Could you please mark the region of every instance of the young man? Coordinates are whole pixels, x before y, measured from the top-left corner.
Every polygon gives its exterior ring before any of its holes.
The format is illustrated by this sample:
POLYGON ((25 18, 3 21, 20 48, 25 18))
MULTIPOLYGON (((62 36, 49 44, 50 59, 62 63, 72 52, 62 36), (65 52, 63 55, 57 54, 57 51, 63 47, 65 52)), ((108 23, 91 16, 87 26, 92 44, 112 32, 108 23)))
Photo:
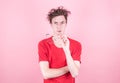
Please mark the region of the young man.
POLYGON ((65 34, 65 30, 67 22, 67 17, 70 12, 71 11, 68 11, 62 7, 58 7, 57 9, 51 9, 51 10, 48 14, 48 19, 51 25, 53 31, 53 35, 51 37, 41 40, 38 45, 39 61, 40 68, 44 78, 44 83, 75 83, 75 78, 79 73, 80 65, 81 45, 78 41, 72 39, 67 37, 65 34))

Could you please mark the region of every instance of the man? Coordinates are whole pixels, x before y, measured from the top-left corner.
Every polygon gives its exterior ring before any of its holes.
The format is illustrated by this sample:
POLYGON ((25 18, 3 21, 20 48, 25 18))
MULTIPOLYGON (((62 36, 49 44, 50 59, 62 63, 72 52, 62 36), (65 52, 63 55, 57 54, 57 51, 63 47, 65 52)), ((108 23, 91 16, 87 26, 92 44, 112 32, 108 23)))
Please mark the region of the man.
POLYGON ((51 37, 41 40, 38 45, 39 61, 40 68, 44 78, 44 83, 75 83, 75 78, 79 73, 80 65, 81 45, 78 41, 72 39, 67 37, 65 34, 65 30, 67 23, 67 18, 69 13, 70 15, 70 11, 68 11, 62 7, 58 7, 57 9, 51 9, 51 10, 48 14, 48 19, 51 25, 53 31, 53 35, 51 37))

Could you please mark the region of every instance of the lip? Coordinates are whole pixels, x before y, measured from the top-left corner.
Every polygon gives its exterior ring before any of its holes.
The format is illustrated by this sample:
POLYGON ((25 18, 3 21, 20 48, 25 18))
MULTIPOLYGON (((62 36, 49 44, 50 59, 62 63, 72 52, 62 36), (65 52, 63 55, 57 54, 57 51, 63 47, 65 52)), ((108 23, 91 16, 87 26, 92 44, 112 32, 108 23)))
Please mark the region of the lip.
POLYGON ((57 32, 61 33, 59 32, 63 32, 60 30, 58 31, 57 32))

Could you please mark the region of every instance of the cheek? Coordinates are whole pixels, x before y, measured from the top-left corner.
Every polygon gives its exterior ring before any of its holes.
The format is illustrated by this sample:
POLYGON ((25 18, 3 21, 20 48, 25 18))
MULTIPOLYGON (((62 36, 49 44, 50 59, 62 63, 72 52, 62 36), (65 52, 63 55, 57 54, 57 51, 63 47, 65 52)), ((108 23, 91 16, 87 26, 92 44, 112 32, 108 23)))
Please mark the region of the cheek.
POLYGON ((65 29, 66 27, 66 25, 62 25, 62 28, 65 29))
POLYGON ((56 31, 57 29, 54 25, 52 28, 53 31, 56 31))

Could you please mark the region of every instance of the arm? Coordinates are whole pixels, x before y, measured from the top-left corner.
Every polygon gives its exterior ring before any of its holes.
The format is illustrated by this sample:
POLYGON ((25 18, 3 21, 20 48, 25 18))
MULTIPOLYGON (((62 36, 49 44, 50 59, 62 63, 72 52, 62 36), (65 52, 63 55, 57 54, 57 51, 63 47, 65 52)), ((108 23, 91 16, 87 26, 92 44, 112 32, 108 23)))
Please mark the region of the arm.
POLYGON ((68 70, 67 66, 60 68, 57 69, 49 68, 49 64, 48 61, 41 61, 39 64, 43 75, 44 79, 54 78, 65 74, 69 71, 68 70))
POLYGON ((80 62, 76 60, 77 61, 74 61, 70 53, 69 49, 65 49, 64 51, 66 55, 67 65, 70 72, 72 76, 72 77, 76 77, 79 73, 80 66, 80 62))
POLYGON ((67 37, 65 36, 64 35, 63 40, 62 47, 65 53, 66 57, 67 65, 70 72, 72 76, 72 77, 76 77, 79 73, 80 66, 80 62, 76 60, 77 61, 74 61, 71 55, 69 47, 70 43, 67 37))

